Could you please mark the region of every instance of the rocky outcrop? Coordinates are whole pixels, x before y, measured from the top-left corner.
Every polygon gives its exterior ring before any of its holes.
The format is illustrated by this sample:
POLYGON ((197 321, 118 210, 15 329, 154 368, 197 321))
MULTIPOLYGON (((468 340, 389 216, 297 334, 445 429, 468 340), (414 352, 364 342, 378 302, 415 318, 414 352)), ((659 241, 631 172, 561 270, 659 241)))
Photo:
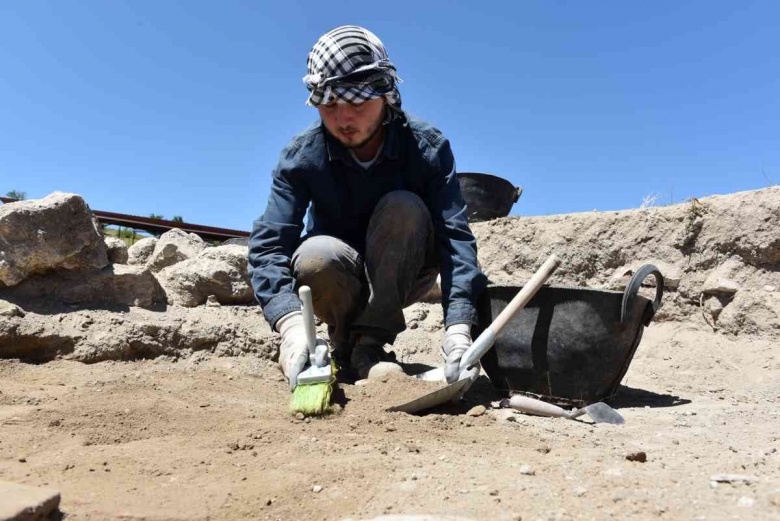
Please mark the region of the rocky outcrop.
POLYGON ((191 307, 206 304, 211 295, 216 302, 222 304, 249 304, 253 302, 253 293, 245 270, 241 270, 234 265, 226 261, 206 258, 198 258, 180 262, 163 270, 156 275, 167 296, 168 303, 182 306, 191 307))
POLYGON ((91 363, 107 360, 130 360, 163 356, 178 358, 205 351, 220 356, 250 355, 259 359, 271 361, 276 357, 278 335, 272 332, 256 307, 231 307, 202 307, 194 308, 170 307, 165 313, 134 307, 122 312, 91 309, 80 309, 50 314, 27 313, 22 317, 0 317, 0 358, 17 358, 30 362, 44 362, 59 358, 91 363))
POLYGON ((158 242, 158 238, 154 237, 146 237, 136 242, 128 248, 128 259, 127 263, 131 265, 144 265, 148 262, 154 251, 158 242))
POLYGON ((152 272, 156 273, 167 267, 186 260, 194 258, 207 247, 206 243, 198 236, 192 233, 187 233, 181 230, 175 228, 164 233, 156 244, 154 250, 147 263, 152 272))
POLYGON ((31 275, 61 270, 76 270, 87 271, 104 268, 108 263, 105 244, 101 233, 87 205, 79 195, 56 192, 40 200, 21 201, 0 206, 0 285, 12 286, 18 284, 31 275))
POLYGON ((47 276, 34 276, 15 287, 0 290, 0 297, 17 303, 32 302, 50 306, 59 302, 67 305, 86 304, 103 307, 128 306, 152 307, 156 303, 165 303, 165 295, 160 285, 149 269, 143 266, 134 266, 115 264, 96 272, 68 272, 58 273, 47 276))
POLYGON ((115 237, 105 237, 104 241, 105 241, 109 262, 113 264, 128 264, 128 247, 124 241, 115 237))
MULTIPOLYGON (((666 294, 656 320, 701 319, 701 307, 706 301, 710 322, 717 328, 720 320, 730 320, 728 331, 739 332, 739 325, 749 322, 731 319, 732 314, 742 316, 730 308, 744 290, 750 290, 762 298, 750 299, 752 312, 769 317, 773 316, 771 302, 780 282, 780 186, 766 189, 691 200, 677 205, 611 212, 591 212, 540 217, 510 217, 471 225, 478 241, 480 265, 490 279, 497 283, 522 284, 551 253, 556 253, 564 261, 551 279, 551 284, 585 286, 600 289, 622 289, 634 269, 645 263, 656 263, 665 275, 666 294)), ((765 330, 774 335, 775 328, 768 325, 765 330)))

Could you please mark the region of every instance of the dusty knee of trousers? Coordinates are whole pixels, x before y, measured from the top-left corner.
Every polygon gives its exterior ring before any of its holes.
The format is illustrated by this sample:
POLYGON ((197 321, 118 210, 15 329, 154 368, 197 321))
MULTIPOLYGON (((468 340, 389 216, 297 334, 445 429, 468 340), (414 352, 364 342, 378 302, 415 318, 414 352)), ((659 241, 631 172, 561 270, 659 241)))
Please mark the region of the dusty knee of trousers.
POLYGON ((296 279, 303 283, 308 279, 321 275, 337 265, 337 260, 334 254, 332 242, 329 237, 313 237, 303 242, 293 256, 293 266, 296 279))
POLYGON ((374 212, 383 215, 392 216, 393 221, 402 228, 407 224, 430 221, 430 211, 422 199, 416 194, 412 192, 404 190, 396 190, 385 195, 379 200, 374 212))

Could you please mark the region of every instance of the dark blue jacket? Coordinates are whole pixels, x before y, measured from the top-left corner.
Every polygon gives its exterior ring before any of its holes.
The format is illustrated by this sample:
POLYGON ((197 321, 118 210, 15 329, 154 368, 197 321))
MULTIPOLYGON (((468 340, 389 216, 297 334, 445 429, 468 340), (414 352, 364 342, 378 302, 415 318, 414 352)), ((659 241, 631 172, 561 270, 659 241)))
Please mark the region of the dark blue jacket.
POLYGON ((249 242, 249 268, 254 291, 266 319, 272 326, 285 314, 300 309, 301 304, 295 293, 290 260, 301 239, 304 216, 308 207, 307 235, 328 235, 341 239, 363 254, 368 221, 381 196, 395 190, 408 190, 420 196, 430 210, 440 262, 442 301, 446 325, 458 323, 476 323, 475 302, 487 281, 477 266, 476 241, 468 226, 465 207, 456 174, 454 158, 448 140, 433 126, 405 114, 388 124, 384 145, 377 161, 366 171, 357 165, 345 147, 329 134, 320 122, 293 138, 281 154, 278 164, 273 172, 271 193, 263 216, 255 221, 249 242))

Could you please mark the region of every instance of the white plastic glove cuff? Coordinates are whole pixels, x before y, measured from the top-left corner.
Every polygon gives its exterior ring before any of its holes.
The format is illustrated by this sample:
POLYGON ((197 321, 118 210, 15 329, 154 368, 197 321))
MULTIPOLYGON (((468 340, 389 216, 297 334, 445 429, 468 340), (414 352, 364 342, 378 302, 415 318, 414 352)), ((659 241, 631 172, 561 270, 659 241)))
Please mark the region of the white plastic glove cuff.
POLYGON ((289 382, 291 390, 294 390, 297 385, 297 379, 299 374, 305 367, 309 360, 309 354, 306 339, 305 328, 302 314, 299 310, 288 314, 278 320, 276 326, 281 335, 281 340, 279 356, 279 363, 282 370, 289 382))
POLYGON ((473 381, 479 374, 479 366, 473 368, 465 374, 461 375, 460 370, 460 361, 463 355, 471 345, 472 341, 470 331, 472 327, 468 324, 461 323, 451 325, 446 328, 444 341, 442 349, 445 360, 445 375, 448 382, 452 383, 466 376, 471 377, 473 381))
POLYGON ((285 315, 276 321, 276 330, 284 336, 284 331, 293 328, 296 324, 300 323, 301 326, 303 326, 303 319, 301 311, 295 311, 285 315))

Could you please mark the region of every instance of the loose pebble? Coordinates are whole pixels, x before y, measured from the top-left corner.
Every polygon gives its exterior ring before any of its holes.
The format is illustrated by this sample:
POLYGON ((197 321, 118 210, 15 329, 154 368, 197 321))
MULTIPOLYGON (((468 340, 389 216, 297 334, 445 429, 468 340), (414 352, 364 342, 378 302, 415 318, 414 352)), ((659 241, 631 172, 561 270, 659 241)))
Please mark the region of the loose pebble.
POLYGON ((711 476, 710 481, 718 483, 737 483, 741 482, 746 483, 753 483, 759 480, 754 476, 738 474, 718 474, 711 476))
POLYGON ((302 421, 305 419, 305 415, 301 412, 297 412, 294 417, 298 420, 302 421))
POLYGON ((469 410, 466 414, 467 416, 474 417, 478 417, 483 415, 486 411, 486 407, 482 405, 477 405, 469 410))
POLYGON ((535 475, 535 469, 529 465, 526 464, 519 467, 519 473, 522 475, 526 475, 531 476, 535 475))
POLYGON ((742 498, 741 496, 737 502, 737 506, 748 508, 753 507, 755 503, 755 499, 750 497, 744 496, 742 498))
POLYGON ((647 454, 643 451, 638 451, 629 453, 624 457, 629 461, 639 462, 643 463, 647 461, 647 454))
POLYGON ((319 485, 316 485, 312 487, 312 491, 315 493, 318 493, 322 491, 323 489, 323 487, 319 485))

